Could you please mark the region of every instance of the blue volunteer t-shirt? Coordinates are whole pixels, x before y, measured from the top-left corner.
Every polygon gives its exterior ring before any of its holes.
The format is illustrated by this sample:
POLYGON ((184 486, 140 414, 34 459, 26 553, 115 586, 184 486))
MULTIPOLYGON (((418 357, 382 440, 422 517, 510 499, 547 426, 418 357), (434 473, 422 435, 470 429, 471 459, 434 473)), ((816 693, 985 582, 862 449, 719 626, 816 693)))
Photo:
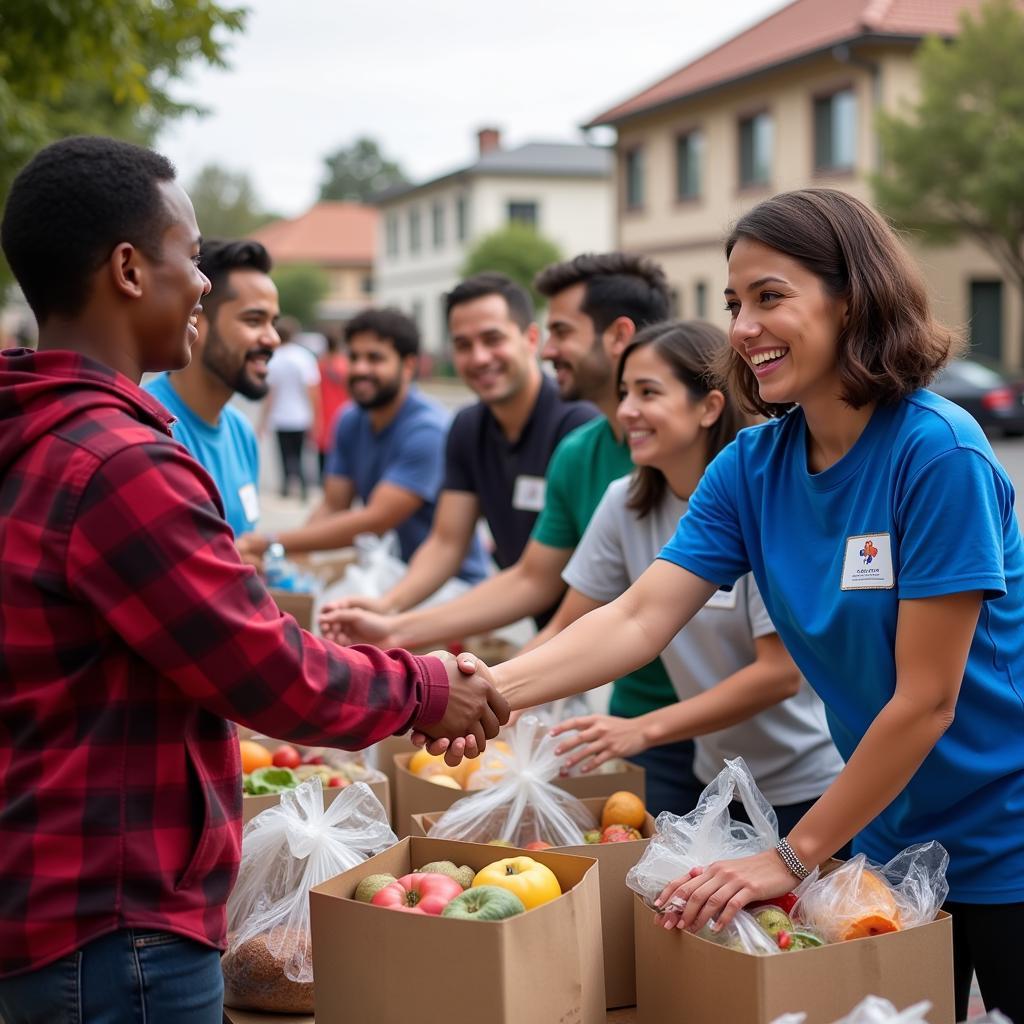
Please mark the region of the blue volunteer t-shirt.
MULTIPOLYGON (((368 413, 357 405, 349 405, 337 419, 332 445, 326 463, 326 473, 351 479, 364 504, 378 483, 388 482, 420 497, 423 503, 413 514, 396 528, 403 560, 408 562, 430 532, 436 503, 444 478, 445 444, 450 418, 442 406, 426 397, 417 388, 411 388, 405 401, 392 421, 378 433, 374 432, 368 413)), ((459 571, 458 577, 475 584, 487 575, 486 559, 478 538, 474 536, 470 550, 459 571)))
POLYGON ((173 435, 209 473, 220 492, 224 506, 225 518, 236 536, 255 530, 259 520, 258 480, 259 472, 258 443, 252 426, 242 413, 230 406, 225 406, 216 425, 211 425, 198 416, 184 403, 171 384, 169 374, 165 373, 146 384, 144 388, 177 418, 172 428, 173 435))
POLYGON ((895 642, 899 601, 976 590, 985 595, 953 723, 897 799, 860 834, 854 848, 882 863, 912 844, 936 839, 949 851, 950 899, 981 904, 1024 901, 1024 555, 1011 484, 977 423, 963 410, 930 392, 919 390, 895 406, 877 409, 856 444, 839 462, 817 475, 807 471, 805 419, 798 408, 778 420, 745 430, 712 463, 689 504, 689 512, 659 556, 717 584, 730 584, 751 569, 772 619, 799 668, 825 702, 832 736, 847 760, 896 687, 895 642))

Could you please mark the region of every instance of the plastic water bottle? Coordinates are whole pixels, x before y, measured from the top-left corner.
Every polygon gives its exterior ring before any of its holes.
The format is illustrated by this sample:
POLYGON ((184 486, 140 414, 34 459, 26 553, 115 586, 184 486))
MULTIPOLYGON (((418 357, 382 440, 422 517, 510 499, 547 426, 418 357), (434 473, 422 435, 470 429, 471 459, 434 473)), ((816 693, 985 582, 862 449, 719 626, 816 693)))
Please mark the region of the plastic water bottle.
POLYGON ((264 575, 267 586, 285 590, 291 590, 293 572, 292 567, 286 559, 284 546, 279 542, 272 542, 268 547, 264 555, 263 566, 264 575))

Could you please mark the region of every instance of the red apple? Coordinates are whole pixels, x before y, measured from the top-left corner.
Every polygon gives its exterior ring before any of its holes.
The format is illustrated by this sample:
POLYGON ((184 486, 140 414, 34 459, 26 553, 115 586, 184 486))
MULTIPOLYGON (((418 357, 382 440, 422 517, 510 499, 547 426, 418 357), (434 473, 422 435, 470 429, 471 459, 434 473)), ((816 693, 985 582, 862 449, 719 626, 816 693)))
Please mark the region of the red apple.
POLYGON ((547 850, 552 848, 551 844, 540 840, 536 840, 525 845, 524 850, 537 851, 547 850))
POLYGON ((640 840, 642 837, 639 831, 629 826, 623 825, 613 824, 608 826, 603 830, 600 841, 602 844, 632 841, 640 840))
POLYGON ((294 746, 287 744, 282 744, 273 752, 273 766, 294 769, 300 766, 302 762, 301 756, 294 746))
POLYGON ((336 775, 329 778, 327 784, 328 788, 342 788, 346 787, 350 784, 349 780, 342 776, 336 775))

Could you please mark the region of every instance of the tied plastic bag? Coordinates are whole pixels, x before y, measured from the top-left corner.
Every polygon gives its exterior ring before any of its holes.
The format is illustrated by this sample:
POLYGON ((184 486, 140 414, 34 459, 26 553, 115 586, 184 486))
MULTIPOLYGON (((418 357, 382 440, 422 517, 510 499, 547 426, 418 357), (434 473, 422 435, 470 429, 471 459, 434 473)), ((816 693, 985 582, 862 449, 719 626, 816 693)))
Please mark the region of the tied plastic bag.
POLYGON ((627 874, 626 885, 651 905, 668 883, 687 875, 693 867, 704 867, 715 861, 750 856, 774 847, 779 841, 777 820, 774 810, 758 789, 743 759, 725 760, 725 767, 703 792, 696 807, 684 816, 662 811, 656 822, 656 832, 642 858, 627 874), (741 800, 752 824, 735 821, 730 814, 730 805, 736 797, 741 800))
MULTIPOLYGON (((925 1000, 912 1006, 901 1012, 889 1000, 869 995, 850 1014, 832 1024, 928 1024, 927 1014, 931 1008, 931 1003, 925 1000)), ((996 1010, 979 1018, 975 1018, 969 1024, 1012 1024, 1007 1018, 996 1010)), ((803 1013, 789 1013, 778 1018, 771 1024, 804 1024, 807 1015, 803 1013)))
POLYGON ((313 1013, 313 977, 310 937, 309 890, 397 843, 382 806, 365 783, 355 783, 343 791, 325 810, 319 777, 281 795, 280 803, 251 819, 243 833, 240 872, 228 902, 228 948, 222 960, 226 1004, 238 1008, 297 1013, 313 1013))
POLYGON ((387 592, 401 580, 407 571, 407 567, 400 557, 400 547, 397 535, 392 530, 380 536, 373 533, 363 533, 356 536, 353 543, 356 554, 356 561, 348 567, 342 579, 332 585, 324 595, 324 600, 334 600, 349 596, 378 597, 387 592))
POLYGON ((560 758, 554 754, 560 738, 550 736, 547 726, 535 716, 528 714, 501 735, 508 751, 498 748, 486 750, 474 784, 483 786, 478 793, 458 801, 441 816, 429 832, 429 837, 480 843, 501 839, 520 847, 535 841, 544 841, 554 846, 583 845, 584 831, 595 827, 593 816, 581 802, 551 783, 560 772, 560 758))
POLYGON ((823 877, 814 872, 795 889, 798 898, 793 912, 794 918, 818 931, 826 942, 838 942, 901 930, 930 922, 946 898, 948 890, 945 874, 949 858, 941 844, 933 841, 906 849, 883 866, 873 865, 860 853, 823 877))

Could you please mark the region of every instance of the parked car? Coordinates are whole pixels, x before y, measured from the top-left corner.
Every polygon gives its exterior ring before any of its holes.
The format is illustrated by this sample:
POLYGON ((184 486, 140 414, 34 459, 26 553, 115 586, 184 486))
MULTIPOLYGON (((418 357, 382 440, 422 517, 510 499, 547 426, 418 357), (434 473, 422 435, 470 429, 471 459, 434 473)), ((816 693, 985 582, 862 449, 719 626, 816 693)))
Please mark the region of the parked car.
POLYGON ((931 390, 956 403, 972 414, 986 431, 1009 437, 1024 436, 1024 381, 1012 378, 996 366, 974 359, 954 359, 940 373, 931 386, 931 390))

